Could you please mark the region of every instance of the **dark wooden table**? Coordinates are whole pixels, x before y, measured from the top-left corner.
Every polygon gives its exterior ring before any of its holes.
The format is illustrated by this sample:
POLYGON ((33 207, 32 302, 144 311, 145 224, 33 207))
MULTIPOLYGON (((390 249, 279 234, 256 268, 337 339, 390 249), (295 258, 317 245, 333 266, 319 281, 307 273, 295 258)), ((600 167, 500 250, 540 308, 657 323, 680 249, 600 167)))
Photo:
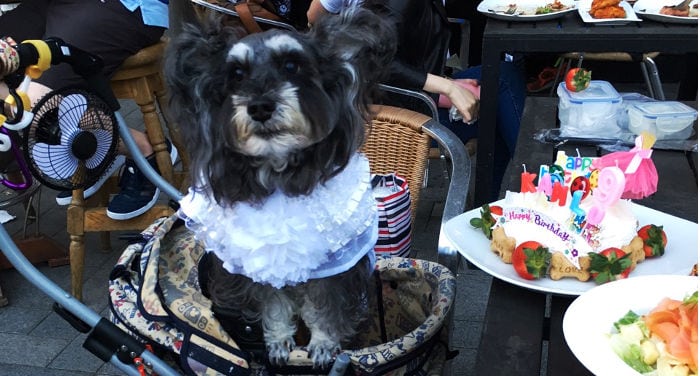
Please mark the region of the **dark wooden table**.
MULTIPOLYGON (((499 375, 510 374, 540 376, 542 371, 551 376, 565 376, 591 375, 570 351, 563 336, 562 324, 564 313, 575 297, 552 295, 525 289, 493 278, 485 318, 483 332, 478 351, 475 375, 499 375)), ((658 192, 651 197, 635 202, 697 223, 698 213, 698 191, 697 180, 684 152, 654 150, 652 156, 659 174, 658 192)), ((539 128, 547 128, 555 126, 557 98, 529 97, 526 102, 523 124, 515 156, 509 167, 504 180, 502 197, 507 189, 519 192, 521 165, 535 166, 552 161, 553 145, 541 143, 532 138, 539 128)), ((571 145, 562 147, 569 155, 575 154, 577 147, 582 156, 595 156, 597 151, 593 148, 571 145)), ((697 150, 689 158, 697 170, 697 150)))
MULTIPOLYGON (((498 89, 499 65, 505 52, 513 53, 518 52, 528 54, 543 52, 605 52, 612 51, 638 53, 657 51, 666 54, 676 54, 680 55, 697 54, 698 44, 697 34, 698 30, 697 24, 669 24, 646 20, 635 22, 622 26, 597 26, 584 23, 577 12, 571 12, 557 20, 533 22, 508 22, 492 19, 488 20, 483 34, 480 118, 478 133, 479 147, 477 151, 475 179, 476 184, 475 197, 475 205, 479 206, 490 201, 493 174, 494 144, 498 103, 488 98, 497 98, 498 89)), ((697 95, 697 63, 685 73, 684 82, 691 83, 695 88, 683 89, 697 95)))

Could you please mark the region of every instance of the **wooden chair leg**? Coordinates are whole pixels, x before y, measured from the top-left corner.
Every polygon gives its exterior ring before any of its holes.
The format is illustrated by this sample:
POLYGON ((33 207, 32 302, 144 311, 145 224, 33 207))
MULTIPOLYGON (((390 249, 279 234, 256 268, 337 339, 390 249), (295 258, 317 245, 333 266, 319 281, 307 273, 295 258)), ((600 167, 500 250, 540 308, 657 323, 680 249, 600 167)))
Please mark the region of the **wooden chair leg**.
POLYGON ((85 252, 84 233, 83 235, 70 235, 70 244, 69 248, 70 256, 71 282, 71 293, 77 300, 82 301, 82 294, 83 276, 85 252))
MULTIPOLYGON (((171 164, 170 158, 165 141, 158 113, 156 112, 156 108, 154 95, 151 91, 146 78, 141 78, 138 83, 134 98, 134 100, 139 107, 142 113, 147 136, 155 154, 158 166, 165 166, 171 164)), ((160 171, 163 178, 169 181, 173 181, 172 171, 161 168, 160 171)))
POLYGON ((82 300, 82 288, 85 251, 84 233, 85 213, 86 205, 83 194, 83 189, 73 191, 72 199, 67 211, 67 231, 70 237, 69 254, 71 277, 71 293, 77 300, 82 300))
POLYGON ((178 126, 174 121, 167 116, 167 102, 165 86, 161 75, 157 75, 154 79, 153 87, 156 87, 155 94, 156 100, 161 113, 166 125, 170 139, 175 147, 177 148, 182 166, 182 171, 189 171, 190 162, 189 157, 185 151, 185 145, 178 126))

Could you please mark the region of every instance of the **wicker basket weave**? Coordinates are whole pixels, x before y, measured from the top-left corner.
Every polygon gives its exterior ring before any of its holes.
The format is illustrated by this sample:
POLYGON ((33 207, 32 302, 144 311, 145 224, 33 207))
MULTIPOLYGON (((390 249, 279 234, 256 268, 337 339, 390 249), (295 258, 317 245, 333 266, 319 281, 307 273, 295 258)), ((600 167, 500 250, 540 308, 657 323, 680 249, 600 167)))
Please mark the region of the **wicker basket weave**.
POLYGON ((427 164, 431 138, 421 127, 432 118, 413 111, 391 106, 372 106, 373 120, 371 126, 367 128, 366 139, 361 150, 368 158, 370 162, 370 170, 376 174, 385 174, 396 173, 408 179, 411 195, 411 207, 412 219, 415 220, 416 209, 425 174, 427 164))

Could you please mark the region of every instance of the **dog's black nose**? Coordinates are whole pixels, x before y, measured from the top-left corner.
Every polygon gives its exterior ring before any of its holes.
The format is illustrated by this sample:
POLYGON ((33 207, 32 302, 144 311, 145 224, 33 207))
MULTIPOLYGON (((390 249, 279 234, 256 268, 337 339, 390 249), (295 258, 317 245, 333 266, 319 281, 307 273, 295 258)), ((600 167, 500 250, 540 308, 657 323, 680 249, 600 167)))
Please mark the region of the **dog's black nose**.
POLYGON ((247 107, 247 111, 251 118, 256 121, 263 122, 269 119, 272 115, 276 108, 275 102, 271 100, 263 98, 251 100, 247 107))

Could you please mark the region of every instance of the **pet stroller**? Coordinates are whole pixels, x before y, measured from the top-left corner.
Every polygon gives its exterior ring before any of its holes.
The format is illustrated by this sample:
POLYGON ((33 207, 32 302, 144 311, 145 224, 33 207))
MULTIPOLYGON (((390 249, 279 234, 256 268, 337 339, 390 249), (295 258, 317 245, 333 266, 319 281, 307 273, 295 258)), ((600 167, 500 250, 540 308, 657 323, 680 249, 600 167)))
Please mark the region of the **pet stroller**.
MULTIPOLYGON (((116 299, 113 319, 132 332, 129 337, 115 325, 76 300, 35 269, 23 256, 4 229, 0 229, 0 247, 19 272, 53 299, 66 319, 77 329, 89 333, 84 346, 103 360, 109 361, 127 374, 139 375, 145 372, 162 375, 175 375, 181 372, 201 374, 260 374, 281 372, 299 374, 318 373, 309 368, 304 348, 298 348, 292 353, 291 368, 284 370, 271 370, 262 362, 257 362, 219 327, 201 327, 201 323, 213 323, 206 315, 204 321, 192 320, 192 312, 206 312, 207 302, 198 293, 196 276, 181 273, 188 268, 179 267, 185 262, 196 265, 203 253, 188 232, 175 225, 175 218, 163 218, 150 226, 143 235, 150 240, 128 246, 111 276, 111 292, 116 296, 123 292, 122 298, 116 299), (118 320, 130 305, 141 309, 145 301, 150 308, 162 308, 155 311, 139 311, 143 321, 118 320), (165 328, 166 338, 160 342, 142 330, 144 323, 148 329, 165 328), (218 372, 208 366, 209 358, 216 367, 231 357, 235 366, 218 372), (179 359, 180 365, 164 361, 159 357, 179 359), (178 340, 179 336, 188 336, 188 347, 178 340), (162 290, 170 291, 166 300, 162 290), (148 345, 155 347, 156 357, 148 345)), ((339 355, 330 373, 376 374, 436 374, 448 356, 446 348, 438 345, 443 325, 449 317, 454 291, 454 277, 447 268, 432 262, 408 259, 388 259, 378 262, 377 292, 383 296, 375 309, 378 315, 368 322, 367 330, 354 348, 339 355)), ((118 104, 105 85, 97 85, 94 89, 114 108, 121 138, 136 157, 137 164, 151 180, 171 197, 177 199, 181 194, 155 172, 140 154, 124 120, 118 112, 118 104)), ((49 40, 52 64, 74 60, 79 56, 91 57, 59 40, 49 40)), ((468 167, 468 163, 458 153, 453 159, 458 170, 468 167)), ((441 239, 440 252, 454 252, 441 239)), ((37 60, 38 52, 30 51, 24 58, 37 60)), ((20 64, 26 67, 37 61, 20 64)), ((132 310, 133 317, 140 315, 132 310)))

